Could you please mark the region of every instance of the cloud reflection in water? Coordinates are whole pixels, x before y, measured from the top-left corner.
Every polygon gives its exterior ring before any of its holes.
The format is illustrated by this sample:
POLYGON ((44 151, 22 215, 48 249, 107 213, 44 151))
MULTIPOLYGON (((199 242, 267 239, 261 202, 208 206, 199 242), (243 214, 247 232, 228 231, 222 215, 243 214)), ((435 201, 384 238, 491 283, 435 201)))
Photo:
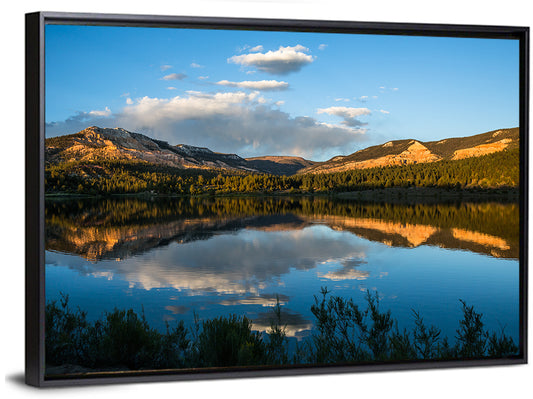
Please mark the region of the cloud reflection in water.
POLYGON ((106 260, 95 263, 87 261, 79 257, 48 251, 45 263, 64 266, 74 269, 85 275, 119 276, 137 288, 148 290, 158 288, 171 288, 198 292, 237 293, 258 293, 267 286, 287 274, 293 269, 305 271, 326 263, 342 264, 342 269, 331 274, 325 273, 324 278, 363 278, 366 272, 354 271, 354 263, 359 264, 357 260, 364 257, 365 245, 350 233, 336 232, 325 226, 313 226, 301 230, 268 232, 253 230, 242 230, 235 234, 218 235, 208 240, 181 244, 173 243, 167 247, 159 248, 147 253, 118 262, 106 260))

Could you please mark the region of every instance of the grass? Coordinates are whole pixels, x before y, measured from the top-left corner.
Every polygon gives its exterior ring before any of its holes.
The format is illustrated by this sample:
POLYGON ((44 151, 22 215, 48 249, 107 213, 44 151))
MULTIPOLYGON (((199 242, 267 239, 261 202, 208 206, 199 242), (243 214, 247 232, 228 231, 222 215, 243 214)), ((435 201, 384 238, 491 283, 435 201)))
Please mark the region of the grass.
POLYGON ((459 321, 453 343, 446 337, 442 337, 440 328, 433 325, 427 326, 418 312, 413 311, 413 328, 400 330, 390 311, 381 310, 378 294, 366 293, 366 308, 362 309, 352 299, 331 295, 327 288, 322 288, 321 293, 315 297, 311 310, 315 319, 315 329, 312 335, 298 344, 295 350, 289 351, 289 343, 281 317, 281 307, 279 300, 273 308, 270 328, 265 335, 252 330, 252 321, 245 316, 233 314, 199 322, 197 316, 192 327, 187 329, 181 321, 172 326, 167 323, 165 332, 159 332, 148 324, 143 311, 140 315, 131 310, 114 309, 95 322, 89 322, 85 310, 70 308, 68 296, 64 295, 59 301, 47 302, 45 342, 47 367, 69 365, 78 370, 80 366, 92 371, 162 369, 281 365, 354 363, 429 360, 449 360, 511 357, 518 354, 518 347, 503 330, 498 333, 486 331, 481 314, 460 299, 463 318, 459 321))

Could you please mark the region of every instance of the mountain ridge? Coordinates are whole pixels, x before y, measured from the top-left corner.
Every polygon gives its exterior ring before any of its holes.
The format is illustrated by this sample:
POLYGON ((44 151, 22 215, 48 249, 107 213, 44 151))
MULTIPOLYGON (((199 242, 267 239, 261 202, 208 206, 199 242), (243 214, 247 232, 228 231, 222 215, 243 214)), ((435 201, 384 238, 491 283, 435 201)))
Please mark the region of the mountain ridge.
POLYGON ((436 162, 442 160, 457 160, 490 154, 508 149, 517 148, 519 144, 519 128, 500 129, 471 136, 446 138, 436 141, 425 142, 413 139, 396 140, 365 148, 348 155, 338 155, 324 162, 317 162, 294 156, 266 156, 243 158, 236 154, 219 153, 204 147, 197 147, 186 144, 171 145, 167 142, 149 137, 140 133, 130 132, 122 128, 103 128, 92 126, 77 133, 45 139, 45 146, 46 161, 52 164, 76 161, 87 162, 117 160, 134 160, 181 169, 210 170, 223 170, 235 172, 260 173, 282 175, 331 173, 349 170, 436 162))
POLYGON ((308 160, 302 157, 292 156, 261 156, 259 157, 246 158, 246 160, 254 167, 259 170, 265 171, 271 174, 289 174, 291 175, 296 173, 303 168, 310 167, 318 163, 317 162, 308 160))
POLYGON ((310 166, 316 163, 300 157, 282 156, 270 156, 245 159, 236 154, 228 154, 213 151, 205 147, 198 147, 186 144, 171 145, 166 141, 155 139, 139 133, 130 132, 122 128, 102 128, 95 126, 91 126, 77 133, 45 139, 45 146, 46 161, 52 163, 80 161, 135 160, 145 161, 153 164, 172 167, 180 169, 204 169, 209 170, 218 169, 256 173, 266 173, 282 175, 287 174, 293 174, 301 168, 310 166))
POLYGON ((369 147, 345 156, 335 156, 329 160, 300 170, 298 174, 313 173, 331 173, 344 171, 352 169, 363 169, 375 167, 382 167, 434 162, 442 160, 456 160, 487 155, 507 149, 517 148, 519 144, 519 128, 511 128, 509 129, 499 129, 471 136, 446 138, 436 141, 425 142, 413 139, 408 139, 389 141, 383 144, 369 147))

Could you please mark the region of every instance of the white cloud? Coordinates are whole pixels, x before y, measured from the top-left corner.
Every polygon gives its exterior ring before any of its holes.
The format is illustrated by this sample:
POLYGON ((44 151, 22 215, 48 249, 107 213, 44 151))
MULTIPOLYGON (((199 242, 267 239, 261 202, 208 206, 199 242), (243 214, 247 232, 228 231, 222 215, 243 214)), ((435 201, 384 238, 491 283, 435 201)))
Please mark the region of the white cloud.
POLYGON ((194 62, 189 65, 193 68, 204 68, 204 66, 196 63, 194 62))
POLYGON ((310 50, 299 44, 293 47, 289 46, 286 47, 280 46, 278 50, 264 53, 259 52, 233 56, 227 59, 228 63, 233 63, 248 67, 254 67, 258 70, 270 74, 285 75, 290 73, 299 71, 304 66, 313 62, 313 57, 306 53, 310 50))
POLYGON ((278 90, 284 90, 288 88, 289 84, 283 81, 270 80, 252 81, 248 81, 234 82, 226 80, 222 80, 216 83, 218 85, 230 87, 234 87, 250 89, 267 91, 278 90))
POLYGON ((177 88, 172 86, 170 86, 166 88, 168 89, 166 90, 177 90, 177 88))
POLYGON ((111 115, 112 113, 109 107, 106 106, 104 110, 93 110, 88 113, 90 116, 99 117, 107 117, 111 115))
POLYGON ((356 119, 357 117, 371 114, 371 111, 367 108, 361 108, 345 107, 336 106, 317 110, 317 114, 326 114, 338 116, 344 119, 341 124, 352 127, 362 126, 366 124, 356 119))
POLYGON ((256 102, 258 95, 257 93, 232 92, 221 92, 213 94, 196 91, 187 91, 187 97, 183 97, 177 96, 169 99, 161 98, 153 98, 146 96, 137 100, 136 104, 123 110, 123 115, 128 118, 131 118, 145 125, 157 126, 158 125, 192 119, 206 119, 213 116, 238 116, 242 111, 242 106, 256 102))
POLYGON ((161 71, 165 71, 173 67, 170 65, 161 65, 160 68, 161 71))
POLYGON ((348 102, 351 100, 348 98, 335 98, 335 101, 338 102, 345 101, 343 102, 348 102))
POLYGON ((391 87, 387 88, 386 86, 380 86, 379 88, 380 92, 383 92, 387 90, 393 91, 397 91, 400 89, 396 87, 390 88, 391 87))
POLYGON ((390 114, 390 112, 382 109, 381 109, 378 111, 384 114, 390 114))
POLYGON ((280 103, 266 99, 257 91, 247 93, 242 91, 211 93, 196 91, 188 91, 185 95, 168 98, 158 98, 146 97, 135 99, 133 104, 125 106, 121 111, 103 118, 92 114, 80 112, 65 121, 46 124, 47 137, 62 134, 74 133, 92 125, 107 127, 122 127, 128 130, 141 133, 173 143, 184 143, 192 145, 207 147, 215 151, 238 154, 245 157, 265 155, 296 155, 315 160, 326 160, 340 153, 353 152, 365 138, 366 129, 351 126, 346 123, 337 125, 323 123, 314 118, 305 116, 293 116, 279 109, 280 103))
POLYGON ((209 76, 199 76, 198 79, 201 80, 205 80, 209 79, 209 76))
POLYGON ((361 96, 357 99, 362 102, 366 102, 367 101, 369 97, 365 95, 363 96, 361 96))
POLYGON ((172 73, 168 75, 167 75, 160 79, 165 80, 182 80, 188 76, 182 73, 172 73))
POLYGON ((128 97, 126 100, 126 104, 131 105, 133 104, 133 100, 132 99, 128 97))
POLYGON ((326 44, 320 44, 318 47, 319 50, 324 50, 326 49, 328 45, 326 44))
POLYGON ((249 52, 259 52, 263 51, 263 47, 262 45, 258 45, 249 49, 249 52))

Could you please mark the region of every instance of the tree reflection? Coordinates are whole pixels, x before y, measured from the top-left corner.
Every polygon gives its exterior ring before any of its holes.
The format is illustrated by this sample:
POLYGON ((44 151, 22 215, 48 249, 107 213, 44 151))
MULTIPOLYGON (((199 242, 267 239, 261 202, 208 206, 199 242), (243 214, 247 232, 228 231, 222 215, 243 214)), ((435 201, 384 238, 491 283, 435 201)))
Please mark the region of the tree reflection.
POLYGON ((315 224, 324 224, 336 230, 348 231, 372 241, 378 241, 392 246, 405 247, 428 245, 466 250, 506 258, 518 258, 519 242, 519 208, 517 204, 483 203, 436 204, 419 204, 413 205, 365 203, 321 197, 244 197, 146 199, 136 198, 69 200, 46 201, 46 249, 65 253, 76 254, 93 261, 108 259, 119 260, 140 254, 172 242, 183 243, 209 239, 217 234, 245 229, 255 229, 263 231, 296 231, 315 224))

